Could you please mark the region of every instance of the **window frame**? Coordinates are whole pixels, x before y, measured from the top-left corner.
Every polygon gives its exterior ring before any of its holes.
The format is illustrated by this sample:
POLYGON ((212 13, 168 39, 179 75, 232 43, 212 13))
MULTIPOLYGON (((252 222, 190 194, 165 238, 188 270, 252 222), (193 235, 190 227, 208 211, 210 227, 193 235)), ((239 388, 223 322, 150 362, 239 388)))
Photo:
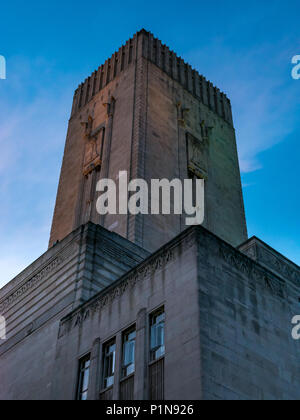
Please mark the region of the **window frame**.
POLYGON ((113 387, 115 382, 116 364, 117 363, 116 356, 116 338, 114 338, 103 344, 102 371, 102 389, 105 390, 109 389, 113 387), (106 376, 107 364, 108 356, 110 355, 113 354, 112 365, 113 369, 112 374, 111 376, 106 376), (107 348, 114 346, 114 351, 111 353, 107 353, 106 350, 107 348), (112 383, 108 385, 107 381, 112 378, 112 383))
POLYGON ((136 329, 136 325, 135 324, 129 328, 122 333, 122 345, 121 366, 121 381, 126 379, 135 374, 136 362, 136 333, 137 333, 136 329), (134 358, 133 363, 126 365, 124 364, 125 348, 125 344, 134 341, 134 358), (131 335, 129 334, 135 333, 135 335, 134 340, 126 341, 125 343, 125 337, 131 335), (126 370, 132 365, 133 365, 133 372, 127 373, 126 370))
MULTIPOLYGON (((162 307, 158 309, 149 314, 149 362, 150 364, 154 363, 164 357, 165 357, 165 334, 166 316, 165 309, 166 308, 162 307), (156 324, 152 321, 162 315, 164 315, 163 322, 163 345, 157 346, 152 348, 152 333, 153 329, 151 328, 156 324), (160 350, 161 348, 162 350, 161 354, 157 357, 156 353, 160 350)), ((158 324, 157 325, 161 324, 161 322, 158 324)))
POLYGON ((79 401, 83 401, 87 400, 88 397, 89 387, 90 371, 91 367, 91 353, 89 353, 79 359, 78 362, 78 372, 77 381, 76 396, 76 400, 79 401), (85 375, 88 371, 87 388, 83 389, 84 382, 85 380, 85 375), (86 395, 86 399, 81 398, 85 393, 86 395), (88 362, 89 363, 87 367, 84 365, 88 362))

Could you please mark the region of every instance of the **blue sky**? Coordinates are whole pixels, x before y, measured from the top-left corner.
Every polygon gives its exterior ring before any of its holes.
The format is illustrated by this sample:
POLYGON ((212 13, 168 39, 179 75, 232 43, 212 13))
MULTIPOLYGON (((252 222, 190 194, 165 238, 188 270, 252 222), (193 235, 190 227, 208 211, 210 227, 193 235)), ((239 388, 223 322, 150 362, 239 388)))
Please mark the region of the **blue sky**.
POLYGON ((0 14, 0 55, 5 55, 7 62, 7 81, 0 80, 0 270, 0 288, 47 249, 49 233, 73 92, 77 85, 98 67, 134 33, 143 27, 152 32, 229 95, 232 101, 242 173, 249 234, 258 236, 300 265, 299 189, 300 123, 298 116, 300 109, 300 82, 291 78, 291 58, 300 53, 300 2, 292 0, 271 0, 244 2, 231 0, 210 2, 202 0, 170 1, 101 1, 12 1, 2 3, 0 14))

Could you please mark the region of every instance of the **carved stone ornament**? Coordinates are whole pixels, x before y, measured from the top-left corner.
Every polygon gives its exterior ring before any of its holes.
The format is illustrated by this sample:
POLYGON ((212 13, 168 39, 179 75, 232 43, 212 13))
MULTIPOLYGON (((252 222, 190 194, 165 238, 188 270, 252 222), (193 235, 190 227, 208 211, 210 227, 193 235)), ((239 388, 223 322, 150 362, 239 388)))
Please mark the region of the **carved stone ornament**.
POLYGON ((22 297, 25 293, 34 288, 51 273, 63 262, 64 258, 63 256, 58 256, 49 264, 33 277, 27 281, 18 289, 3 301, 0 305, 0 313, 5 310, 22 297))
POLYGON ((208 175, 208 142, 204 138, 198 139, 189 133, 187 135, 188 161, 189 170, 193 173, 198 177, 203 179, 207 179, 208 175))
POLYGON ((223 259, 232 266, 248 277, 249 285, 252 289, 256 289, 258 287, 263 287, 264 289, 268 289, 274 294, 281 298, 285 297, 287 293, 286 288, 286 284, 277 277, 276 276, 260 267, 253 261, 246 256, 237 252, 233 252, 228 248, 224 246, 220 246, 220 254, 223 259))
POLYGON ((88 175, 96 169, 101 167, 102 162, 101 159, 102 151, 104 136, 104 127, 102 126, 97 129, 93 131, 93 126, 94 120, 90 115, 87 122, 83 122, 81 123, 84 128, 85 150, 84 154, 83 173, 84 177, 88 175))
MULTIPOLYGON (((69 318, 61 322, 58 337, 61 338, 71 329, 81 326, 84 321, 90 318, 91 314, 101 310, 118 299, 129 289, 134 289, 138 283, 159 270, 161 270, 175 259, 174 249, 169 249, 151 260, 146 264, 141 267, 136 269, 112 290, 101 296, 97 299, 91 302, 89 306, 80 309, 69 318)), ((187 240, 189 245, 191 241, 187 240)))

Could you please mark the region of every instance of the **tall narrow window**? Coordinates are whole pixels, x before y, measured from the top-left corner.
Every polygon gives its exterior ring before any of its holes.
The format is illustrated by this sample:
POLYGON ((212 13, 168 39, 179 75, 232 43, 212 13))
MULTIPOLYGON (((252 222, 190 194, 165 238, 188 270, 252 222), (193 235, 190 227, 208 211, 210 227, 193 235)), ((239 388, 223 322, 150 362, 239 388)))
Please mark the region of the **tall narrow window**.
POLYGON ((149 400, 164 400, 164 365, 165 345, 165 316, 164 309, 160 309, 162 310, 157 311, 150 316, 150 354, 149 377, 149 400))
POLYGON ((123 332, 123 336, 122 343, 123 343, 122 350, 122 368, 120 386, 120 400, 130 401, 134 400, 134 385, 135 375, 134 377, 135 369, 135 349, 136 335, 136 331, 135 327, 123 332))
POLYGON ((105 389, 110 387, 114 385, 115 362, 116 360, 116 348, 115 339, 104 346, 103 372, 103 386, 105 389))
POLYGON ((153 361, 157 360, 162 357, 165 353, 165 316, 164 309, 161 309, 150 316, 150 360, 153 361))
POLYGON ((83 401, 87 400, 88 394, 89 379, 90 369, 90 355, 87 355, 79 361, 79 370, 78 379, 77 396, 77 400, 79 400, 83 401))
POLYGON ((129 376, 135 372, 135 350, 136 332, 135 327, 131 329, 124 333, 123 338, 123 344, 122 367, 122 377, 125 378, 129 376))

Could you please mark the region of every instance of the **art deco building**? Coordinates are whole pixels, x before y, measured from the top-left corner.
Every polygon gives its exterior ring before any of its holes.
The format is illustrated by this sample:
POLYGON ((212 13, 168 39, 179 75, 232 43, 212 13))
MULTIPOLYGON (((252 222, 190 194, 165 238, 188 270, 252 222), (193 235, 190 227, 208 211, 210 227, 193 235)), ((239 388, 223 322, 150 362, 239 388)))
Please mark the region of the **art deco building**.
POLYGON ((230 101, 225 95, 150 33, 142 29, 76 89, 69 126, 48 251, 8 284, 0 290, 0 315, 6 319, 7 339, 0 342, 0 399, 137 400, 298 399, 300 395, 300 346, 291 336, 291 320, 299 311, 300 268, 255 237, 248 240, 235 135, 230 101), (120 171, 127 171, 130 180, 140 178, 150 183, 151 179, 205 179, 205 225, 186 228, 184 215, 99 215, 96 210, 97 182, 104 178, 117 179, 120 171))

